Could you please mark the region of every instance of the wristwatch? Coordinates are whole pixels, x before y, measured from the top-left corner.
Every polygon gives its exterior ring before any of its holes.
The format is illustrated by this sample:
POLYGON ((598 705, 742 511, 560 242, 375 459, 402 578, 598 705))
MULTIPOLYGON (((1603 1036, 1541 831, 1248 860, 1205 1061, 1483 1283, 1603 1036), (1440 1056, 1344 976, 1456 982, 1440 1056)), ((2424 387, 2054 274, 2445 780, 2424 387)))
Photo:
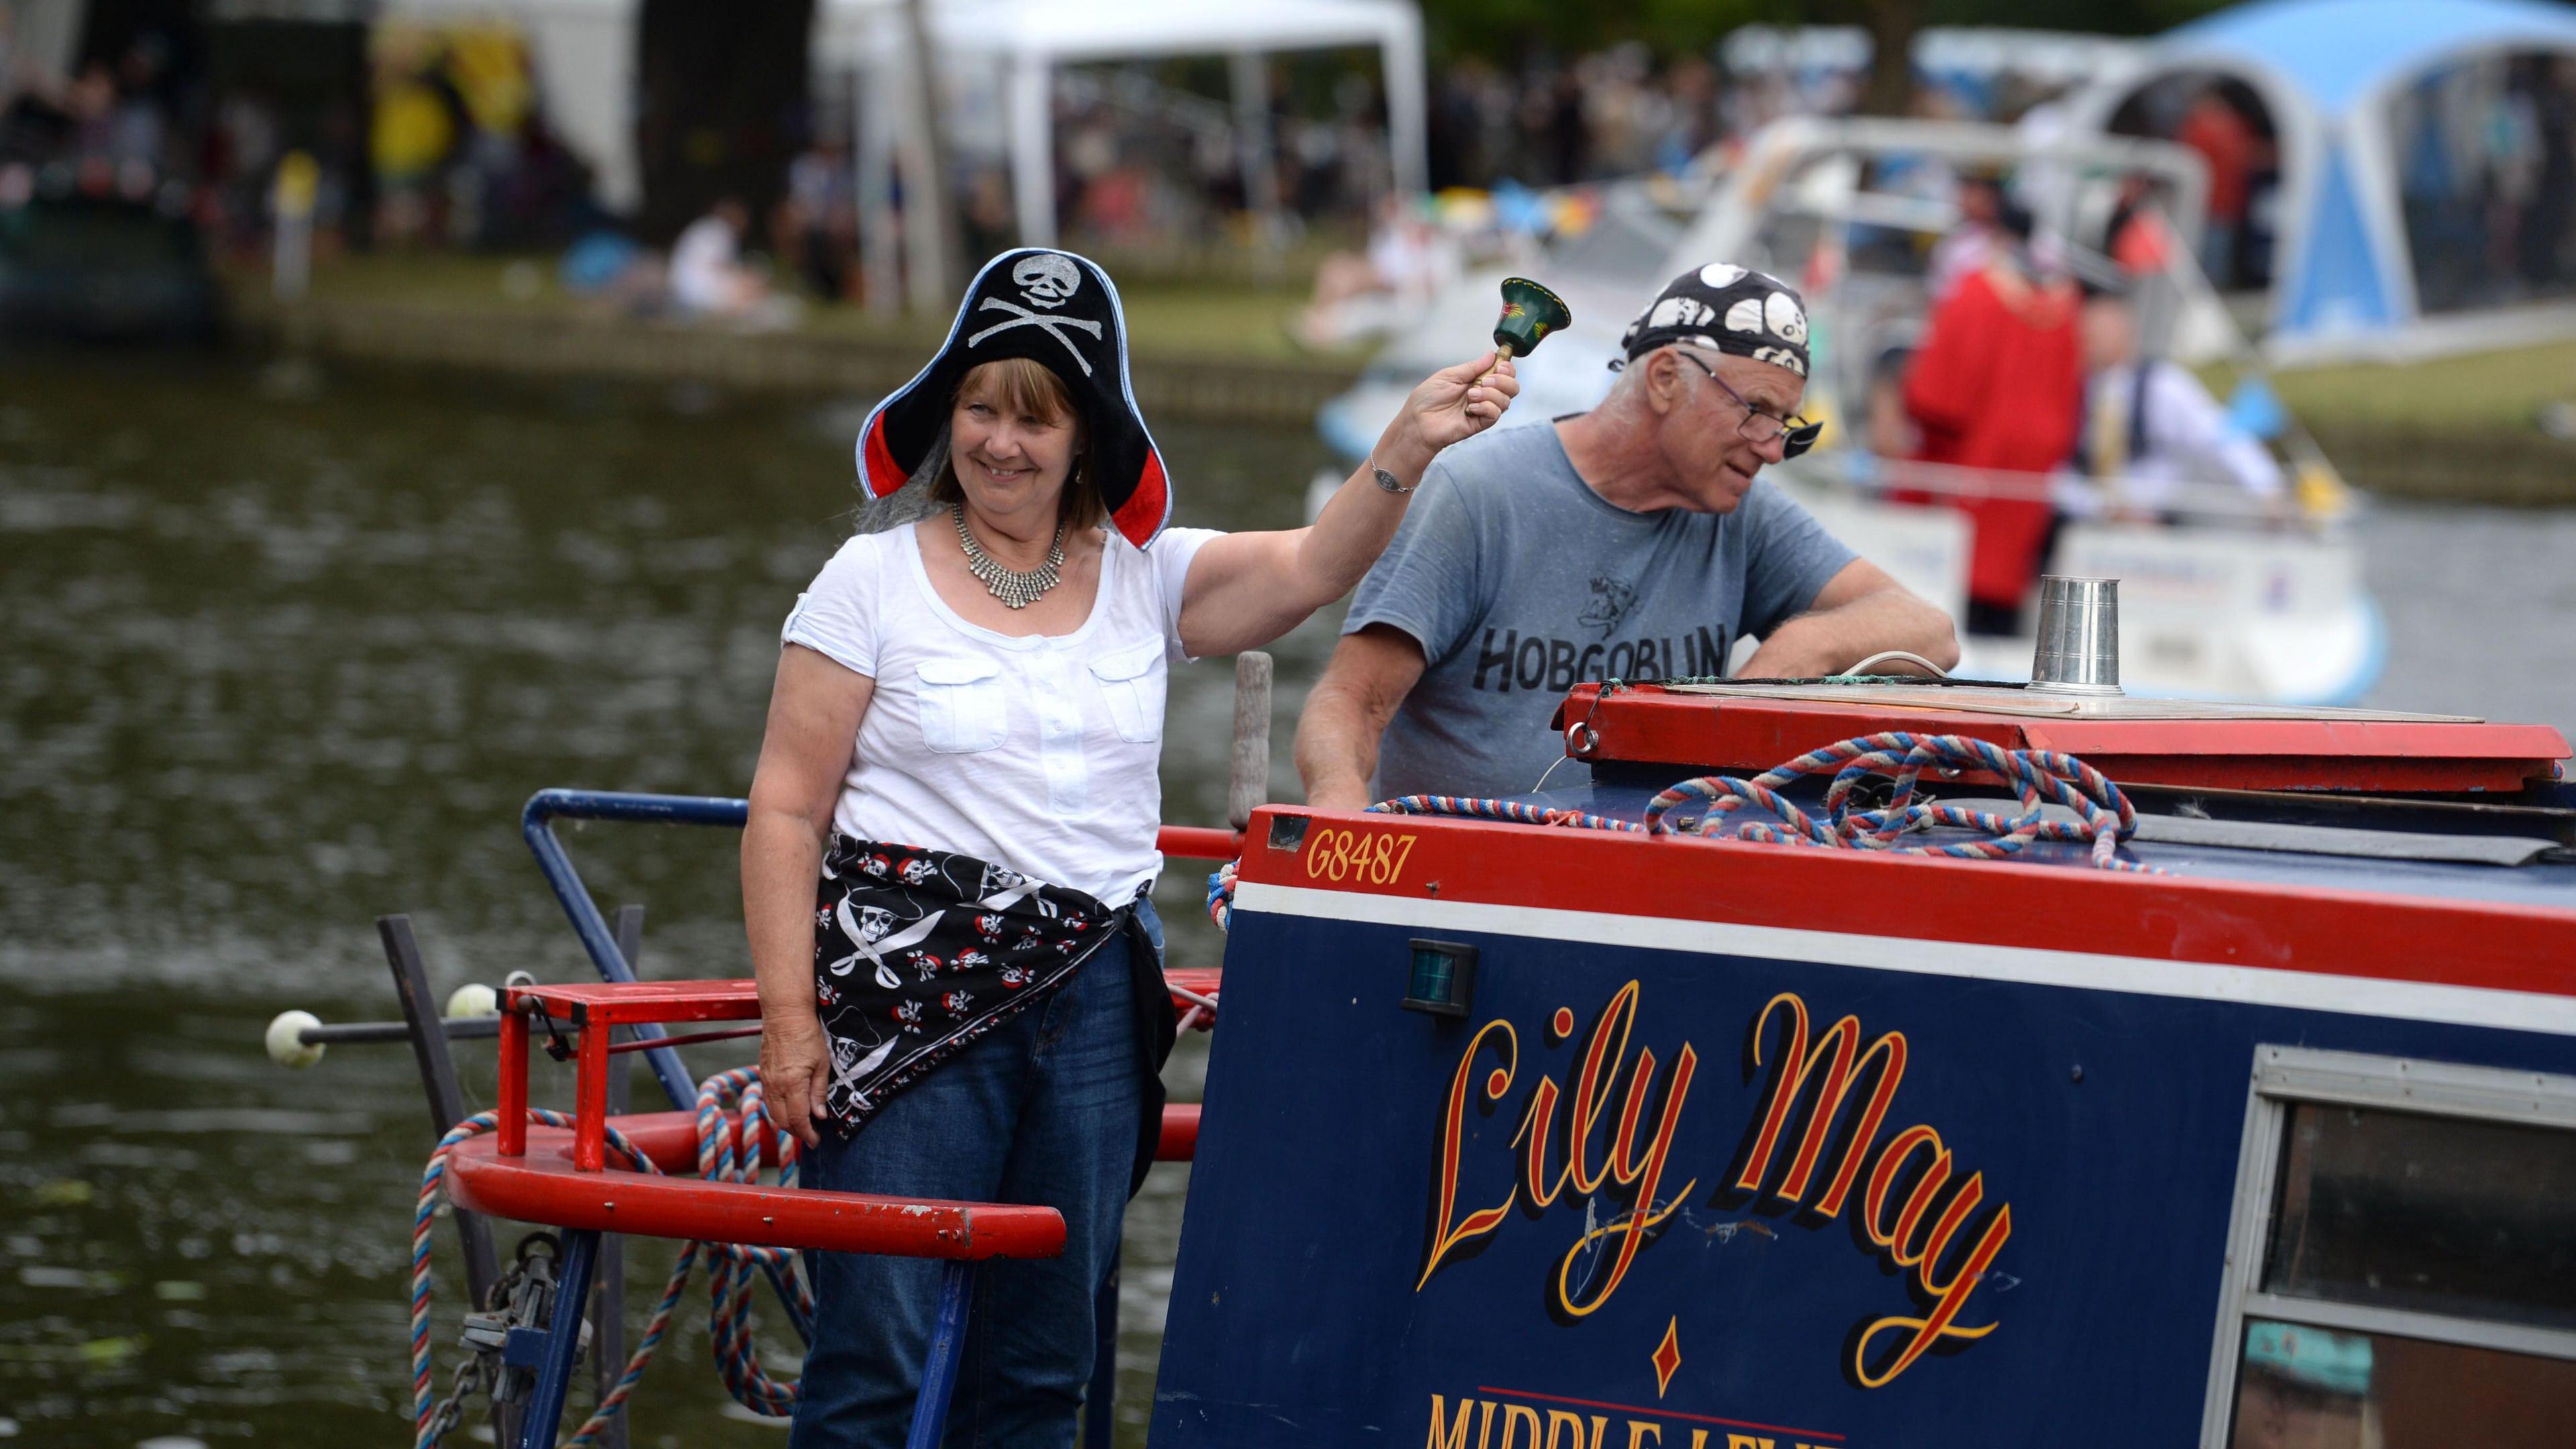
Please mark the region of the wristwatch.
POLYGON ((1393 473, 1371 462, 1371 466, 1377 485, 1381 490, 1394 494, 1408 494, 1415 491, 1415 486, 1400 485, 1393 473))

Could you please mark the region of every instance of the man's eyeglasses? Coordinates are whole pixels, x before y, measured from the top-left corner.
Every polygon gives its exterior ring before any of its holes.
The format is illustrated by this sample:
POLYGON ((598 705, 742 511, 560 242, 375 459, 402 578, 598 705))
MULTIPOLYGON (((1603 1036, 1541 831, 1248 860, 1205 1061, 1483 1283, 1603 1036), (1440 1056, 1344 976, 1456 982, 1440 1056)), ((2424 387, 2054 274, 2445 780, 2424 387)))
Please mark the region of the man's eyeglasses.
POLYGON ((1675 348, 1675 354, 1699 367, 1707 377, 1743 410, 1745 415, 1737 426, 1738 435, 1759 447, 1777 438, 1784 438, 1783 459, 1797 458, 1811 449, 1820 435, 1822 424, 1794 415, 1784 419, 1761 412, 1723 381, 1710 364, 1689 351, 1675 348))

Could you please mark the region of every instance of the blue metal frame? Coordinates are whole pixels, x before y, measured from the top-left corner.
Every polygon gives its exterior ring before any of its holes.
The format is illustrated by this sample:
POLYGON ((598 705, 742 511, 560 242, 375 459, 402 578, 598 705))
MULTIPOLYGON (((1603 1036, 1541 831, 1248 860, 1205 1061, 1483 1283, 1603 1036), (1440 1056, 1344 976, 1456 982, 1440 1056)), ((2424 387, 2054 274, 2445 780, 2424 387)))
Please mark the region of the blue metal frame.
MULTIPOLYGON (((748 819, 747 799, 548 789, 533 794, 522 811, 522 830, 541 870, 603 979, 627 983, 637 980, 608 923, 551 826, 555 819, 591 820, 742 827, 748 819)), ((553 1449, 576 1361, 583 1307, 587 1302, 602 1235, 591 1231, 565 1232, 554 1315, 525 1418, 521 1441, 526 1449, 553 1449)), ((960 1260, 946 1263, 934 1333, 907 1443, 908 1449, 937 1449, 960 1366, 975 1276, 974 1263, 960 1260)), ((645 1053, 672 1104, 683 1111, 694 1108, 696 1087, 674 1047, 658 1046, 645 1053)), ((811 1329, 774 1269, 768 1274, 800 1337, 811 1341, 811 1329)), ((1114 1315, 1104 1321, 1102 1352, 1114 1354, 1114 1315)), ((638 1024, 637 1036, 657 1039, 667 1035, 657 1024, 638 1024)))
MULTIPOLYGON (((605 981, 630 983, 637 979, 618 947, 609 925, 552 828, 553 819, 567 819, 728 826, 739 830, 747 822, 748 802, 742 799, 554 789, 542 789, 530 797, 521 814, 523 835, 584 948, 605 981)), ((645 1055, 675 1109, 692 1110, 697 1088, 674 1047, 647 1048, 645 1055)), ((657 1024, 640 1024, 633 1028, 638 1038, 659 1039, 668 1034, 657 1024)))
POLYGON ((583 1313, 589 1296, 601 1235, 593 1230, 566 1230, 562 1235, 555 1299, 542 1362, 538 1369, 523 1420, 522 1442, 526 1449, 553 1449, 559 1432, 561 1415, 577 1359, 583 1313))
POLYGON ((938 1449, 945 1430, 947 1413, 960 1366, 975 1277, 975 1263, 965 1260, 950 1260, 945 1266, 932 1341, 905 1449, 938 1449))

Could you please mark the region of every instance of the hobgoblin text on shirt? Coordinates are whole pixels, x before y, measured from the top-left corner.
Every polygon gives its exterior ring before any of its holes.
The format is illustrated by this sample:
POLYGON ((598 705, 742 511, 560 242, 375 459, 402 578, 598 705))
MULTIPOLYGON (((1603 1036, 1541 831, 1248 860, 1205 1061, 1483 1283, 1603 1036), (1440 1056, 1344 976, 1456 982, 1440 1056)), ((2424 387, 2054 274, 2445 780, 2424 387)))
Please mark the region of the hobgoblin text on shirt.
POLYGON ((1581 641, 1489 626, 1477 651, 1472 687, 1481 691, 1544 690, 1560 693, 1581 682, 1615 679, 1633 682, 1722 676, 1728 656, 1728 627, 1700 625, 1690 637, 1661 636, 1617 641, 1581 641))

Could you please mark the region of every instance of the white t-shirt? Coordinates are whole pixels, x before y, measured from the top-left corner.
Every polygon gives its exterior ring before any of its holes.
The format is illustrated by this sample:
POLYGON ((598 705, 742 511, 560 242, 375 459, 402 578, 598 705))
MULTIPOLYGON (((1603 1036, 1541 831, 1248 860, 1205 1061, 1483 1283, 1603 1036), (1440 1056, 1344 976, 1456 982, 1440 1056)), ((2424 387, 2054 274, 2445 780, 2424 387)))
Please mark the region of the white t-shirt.
POLYGON ((1012 637, 967 622, 938 597, 924 565, 915 526, 850 538, 824 567, 787 619, 781 638, 816 650, 876 682, 833 819, 844 835, 957 851, 1123 906, 1159 873, 1159 765, 1168 666, 1187 659, 1177 635, 1187 570, 1214 530, 1166 528, 1148 553, 1109 532, 1094 606, 1082 626, 1067 635, 1012 637))
MULTIPOLYGON (((2117 365, 2093 371, 2087 383, 2087 427, 2107 412, 2123 430, 2124 448, 2133 428, 2144 449, 2126 460, 2118 497, 2126 505, 2150 509, 2166 507, 2182 483, 2232 483, 2259 499, 2277 496, 2286 485, 2281 468, 2260 442, 2234 426, 2226 412, 2192 373, 2170 362, 2150 361, 2142 394, 2134 364, 2117 365), (2143 426, 2129 419, 2130 410, 2143 403, 2143 426)), ((2061 510, 2079 518, 2098 516, 2106 499, 2097 489, 2079 486, 2054 489, 2061 510)), ((2090 446, 2090 438, 2078 437, 2079 451, 2090 446)))

